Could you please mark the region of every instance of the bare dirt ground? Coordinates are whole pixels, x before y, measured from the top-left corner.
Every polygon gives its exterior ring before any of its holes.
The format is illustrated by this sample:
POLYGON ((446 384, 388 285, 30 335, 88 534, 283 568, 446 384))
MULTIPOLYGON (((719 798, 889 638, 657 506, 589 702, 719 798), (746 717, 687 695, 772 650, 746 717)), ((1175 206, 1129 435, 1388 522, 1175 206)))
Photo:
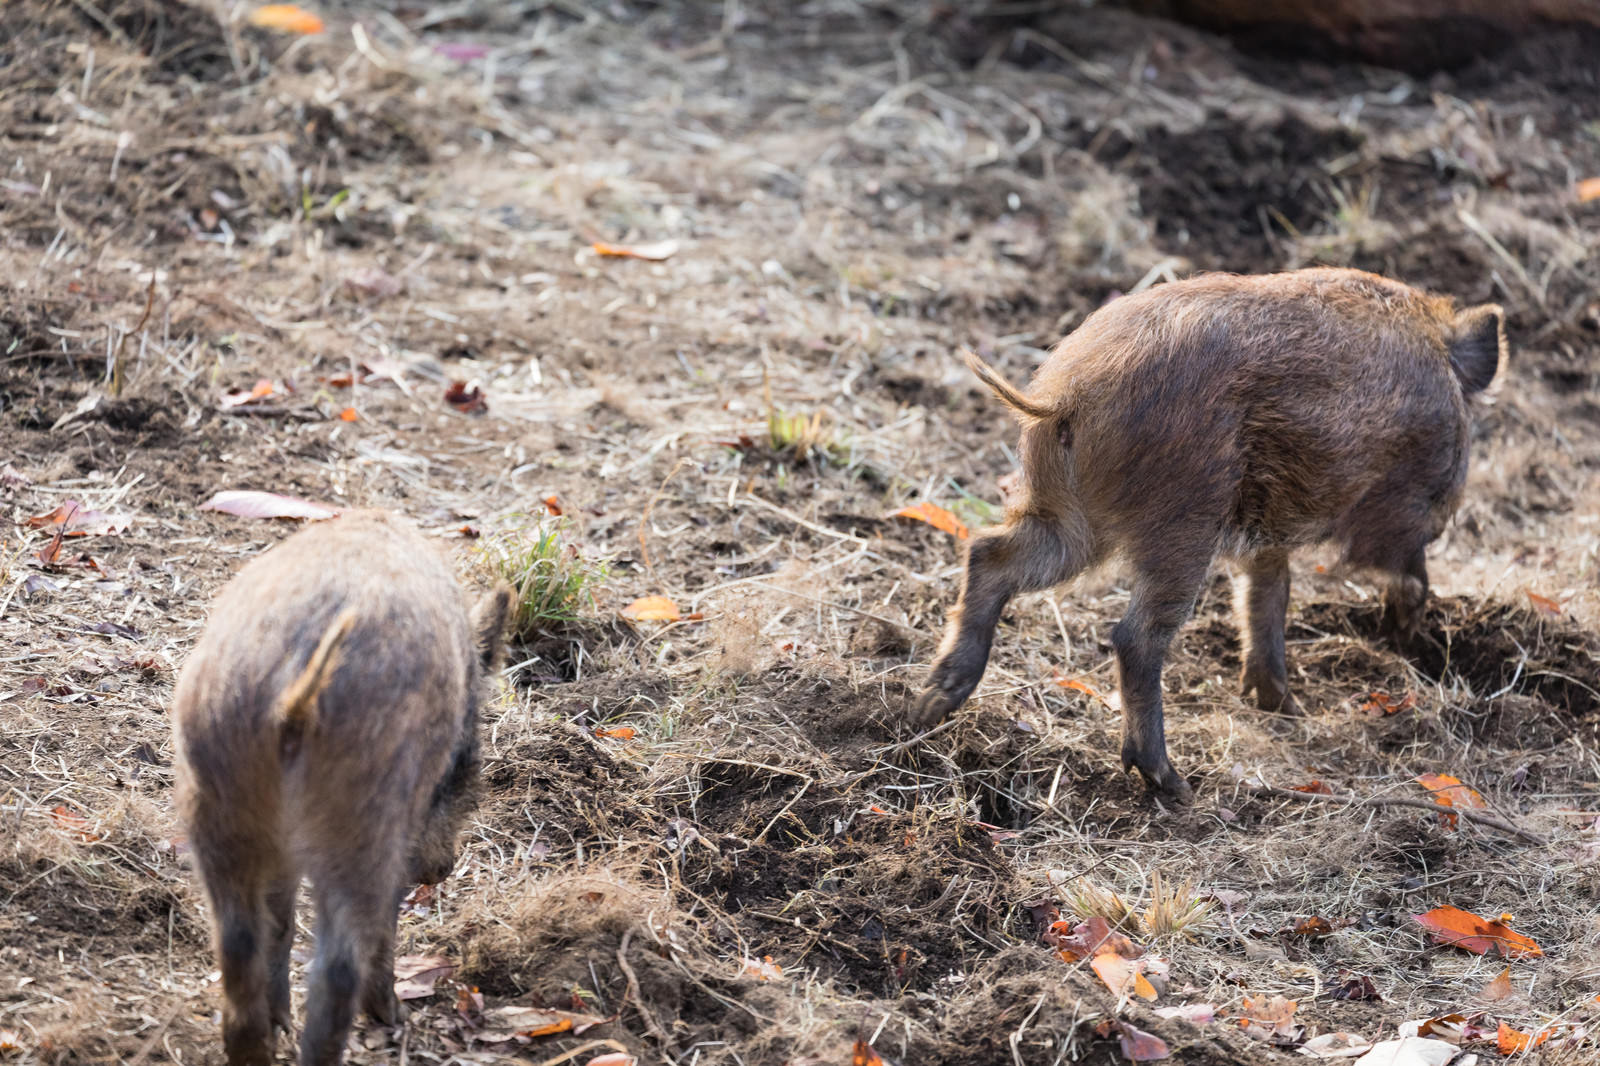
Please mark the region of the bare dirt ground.
POLYGON ((1596 596, 1600 201, 1581 202, 1574 183, 1600 173, 1600 94, 1592 41, 1556 32, 1434 78, 1241 56, 1217 38, 1104 9, 989 14, 911 3, 343 3, 318 37, 276 36, 175 0, 12 0, 0 25, 0 756, 0 1054, 5 1062, 221 1062, 204 911, 169 804, 171 684, 219 584, 293 527, 198 510, 214 491, 249 487, 402 512, 436 534, 473 581, 479 544, 564 510, 561 538, 610 570, 582 619, 519 648, 485 724, 489 788, 454 877, 401 918, 402 952, 444 955, 460 967, 414 1008, 402 1042, 361 1029, 355 1062, 547 1062, 597 1039, 667 1063, 846 1063, 860 1034, 891 1062, 952 1065, 1121 1061, 1096 1024, 1115 1016, 1164 1038, 1176 1063, 1269 1063, 1298 1055, 1250 1037, 1245 998, 1294 999, 1302 1037, 1342 1030, 1382 1040, 1404 1022, 1452 1013, 1559 1036, 1524 1058, 1595 1063, 1600 984, 1600 596, 1596 596), (1429 650, 1408 660, 1378 642, 1374 588, 1313 553, 1295 561, 1290 671, 1304 715, 1268 715, 1239 700, 1227 572, 1219 570, 1167 669, 1172 757, 1198 787, 1193 808, 1165 810, 1120 772, 1108 632, 1128 600, 1115 569, 1013 605, 979 696, 936 735, 908 744, 895 715, 925 669, 959 573, 955 538, 887 514, 928 499, 975 525, 996 517, 1016 430, 954 357, 968 343, 1020 382, 1058 335, 1117 293, 1200 269, 1261 271, 1319 262, 1356 265, 1508 311, 1513 364, 1479 411, 1470 486, 1456 524, 1430 552, 1429 650), (1079 876, 1144 908, 1156 874, 1214 902, 1187 933, 1144 938, 1172 973, 1156 1002, 1120 995, 1040 943, 1031 904, 1079 876), (1545 957, 1512 961, 1509 995, 1483 998, 1505 963, 1434 944, 1409 917, 1443 904, 1513 920, 1545 957), (1265 791, 1319 781, 1371 800, 1424 798, 1418 774, 1456 774, 1529 838, 1401 805, 1348 806, 1265 791), (584 1034, 485 1041, 498 1007, 577 1005, 609 1020, 584 1034), (23 521, 69 500, 132 519, 124 531, 58 544, 23 521), (617 609, 650 593, 673 597, 683 622, 629 624, 617 609), (679 242, 661 262, 597 257, 595 241, 679 242), (465 414, 444 401, 448 381, 476 381, 487 410, 465 414), (1204 1025, 1155 1012, 1188 1003, 1222 1012, 1204 1025), (263 379, 272 393, 226 410, 221 398, 263 379), (1326 936, 1285 932, 1325 917, 1326 936))

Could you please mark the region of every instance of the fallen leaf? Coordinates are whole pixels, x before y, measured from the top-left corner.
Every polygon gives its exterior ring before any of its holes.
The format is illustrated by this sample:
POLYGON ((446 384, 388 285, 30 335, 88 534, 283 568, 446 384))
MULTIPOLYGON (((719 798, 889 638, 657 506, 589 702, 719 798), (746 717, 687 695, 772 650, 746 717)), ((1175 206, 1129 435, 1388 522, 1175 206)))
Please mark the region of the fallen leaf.
POLYGON ((452 975, 456 969, 456 964, 444 956, 433 955, 429 956, 399 956, 394 959, 395 996, 402 1001, 426 998, 435 994, 437 982, 452 975))
POLYGON ((273 395, 276 390, 272 380, 263 378, 259 380, 251 390, 228 393, 222 397, 221 406, 227 408, 256 403, 273 395))
POLYGON ((1065 962, 1074 962, 1108 951, 1129 959, 1135 959, 1143 956, 1143 950, 1127 937, 1112 930, 1106 919, 1097 915, 1075 926, 1065 920, 1054 920, 1040 935, 1041 942, 1057 950, 1065 962))
POLYGON ((21 1050, 20 1038, 17 1030, 7 1029, 0 1029, 0 1052, 9 1052, 21 1050))
POLYGON ((469 1018, 482 1012, 484 1008, 484 999, 477 986, 460 986, 457 991, 456 1010, 461 1016, 469 1018))
POLYGON ((1295 925, 1292 930, 1295 935, 1313 938, 1330 935, 1333 931, 1333 924, 1326 919, 1319 916, 1314 916, 1302 920, 1295 925))
POLYGON ((400 293, 404 286, 402 281, 380 268, 366 267, 355 271, 344 279, 346 287, 381 299, 391 297, 400 293))
POLYGON ((1211 1023, 1216 1018, 1216 1006, 1208 1003, 1200 1003, 1156 1008, 1154 1012, 1157 1016, 1170 1020, 1181 1020, 1197 1026, 1211 1023))
POLYGON ((883 1060, 873 1047, 863 1038, 858 1037, 854 1044, 852 1058, 852 1066, 884 1066, 883 1060))
POLYGON ((1141 1030, 1126 1022, 1119 1022, 1119 1046, 1123 1057, 1132 1062, 1155 1061, 1169 1057, 1170 1053, 1168 1046, 1161 1038, 1141 1030))
POLYGON ((1408 693, 1397 701, 1384 691, 1371 692, 1362 707, 1364 712, 1374 717, 1386 716, 1414 708, 1416 704, 1415 695, 1408 693))
POLYGON ((1494 950, 1507 957, 1543 957, 1542 949, 1531 939, 1512 930, 1502 922, 1489 920, 1452 906, 1442 906, 1423 914, 1411 916, 1438 942, 1451 945, 1476 954, 1485 955, 1494 950))
POLYGON ((257 8, 249 14, 249 21, 255 26, 303 35, 314 35, 324 31, 323 19, 292 4, 269 4, 257 8))
POLYGON ((679 250, 679 243, 674 240, 664 240, 650 243, 633 245, 616 245, 603 242, 594 242, 591 247, 596 254, 606 257, 632 258, 650 261, 662 261, 668 259, 679 250))
POLYGON ((1349 978, 1330 993, 1331 999, 1361 1002, 1368 1001, 1381 1001, 1383 997, 1378 991, 1372 978, 1364 975, 1357 975, 1349 978))
POLYGON ((1513 996, 1513 989, 1510 967, 1506 967, 1500 974, 1488 983, 1480 993, 1480 998, 1485 1001, 1492 1002, 1498 1002, 1513 996))
POLYGON ((479 385, 459 380, 453 380, 446 389, 444 397, 447 403, 464 413, 475 414, 484 413, 487 409, 486 399, 479 385))
POLYGON ((1102 950, 1093 957, 1090 963, 1092 969, 1113 993, 1119 996, 1131 993, 1147 1000, 1157 999, 1157 992, 1141 971, 1140 960, 1126 958, 1112 950, 1102 950))
POLYGON ((34 555, 43 565, 50 566, 57 564, 65 533, 65 526, 58 528, 50 541, 38 552, 34 555))
POLYGON ((339 417, 341 421, 348 422, 358 421, 359 415, 355 408, 351 407, 347 407, 341 411, 339 417))
POLYGON ((950 512, 930 502, 924 501, 913 506, 909 506, 893 512, 889 517, 920 521, 928 524, 959 539, 967 539, 969 535, 968 528, 950 512))
POLYGON ((624 740, 633 739, 636 735, 636 731, 633 727, 621 726, 619 727, 595 727, 594 732, 595 737, 624 740))
POLYGON ((624 616, 637 621, 657 621, 674 622, 680 620, 681 616, 678 608, 674 602, 667 597, 656 595, 637 599, 622 609, 620 613, 624 616))
POLYGON ((1600 178, 1587 178, 1577 182, 1575 191, 1579 202, 1586 202, 1600 198, 1600 178))
POLYGON ((1367 1051, 1373 1046, 1371 1041, 1363 1036, 1341 1032, 1321 1034, 1309 1040, 1298 1049, 1301 1054, 1318 1058, 1330 1058, 1353 1057, 1367 1051))
MULTIPOLYGON (((1419 776, 1414 780, 1432 793, 1434 801, 1448 807, 1483 809, 1487 806, 1480 794, 1465 785, 1457 778, 1450 775, 1428 773, 1419 776)), ((1445 813, 1439 816, 1442 823, 1453 829, 1457 827, 1458 817, 1454 814, 1445 813)))
POLYGON ((1498 1026, 1496 1037, 1496 1047, 1502 1055, 1509 1055, 1539 1046, 1549 1039, 1551 1031, 1547 1029, 1535 1034, 1530 1034, 1511 1027, 1502 1021, 1498 1026))
POLYGON ((593 1015, 556 1009, 519 1006, 501 1006, 483 1012, 483 1029, 472 1035, 476 1041, 488 1043, 498 1043, 520 1038, 533 1038, 567 1032, 578 1035, 599 1024, 603 1023, 605 1019, 593 1015))
POLYGON ((294 497, 253 490, 227 490, 218 492, 198 509, 216 511, 239 517, 262 519, 297 519, 320 520, 333 518, 340 513, 338 508, 294 497))
POLYGON ((547 513, 553 516, 563 516, 564 510, 556 494, 549 494, 542 501, 546 509, 547 513))
POLYGON ((417 884, 401 902, 400 909, 401 913, 422 917, 429 914, 435 897, 435 889, 433 885, 427 884, 417 884))
POLYGON ((1319 779, 1303 785, 1289 786, 1292 790, 1307 793, 1323 795, 1334 795, 1334 789, 1325 782, 1319 779))
POLYGON ((1548 615, 1558 618, 1564 612, 1558 601, 1538 594, 1530 590, 1526 590, 1526 595, 1535 608, 1548 615))
POLYGON ((1354 1066, 1444 1066, 1454 1058, 1458 1049, 1447 1042, 1416 1037, 1403 1037, 1399 1039, 1380 1042, 1355 1062, 1354 1066))
POLYGON ((1413 1022, 1403 1023, 1399 1028, 1399 1036, 1416 1036, 1441 1039, 1458 1046, 1462 1043, 1468 1022, 1465 1015, 1458 1013, 1451 1013, 1413 1022))
POLYGON ((783 970, 773 963, 771 956, 764 956, 762 960, 758 960, 747 957, 743 959, 741 973, 763 981, 783 979, 783 970))
POLYGON ((1090 684, 1079 679, 1073 678, 1059 678, 1055 681, 1060 687, 1079 692, 1095 700, 1104 701, 1102 694, 1090 684))
POLYGON ((1302 1029, 1293 1019, 1298 1007, 1298 1002, 1278 995, 1268 997, 1243 997, 1243 1004, 1240 1010, 1239 1025, 1248 1035, 1260 1040, 1276 1043, 1295 1043, 1302 1029))
POLYGON ((57 805, 51 809, 52 818, 60 828, 77 837, 81 842, 90 843, 97 842, 101 838, 91 830, 89 820, 64 805, 57 805))
POLYGON ((88 509, 76 500, 67 500, 48 514, 32 516, 26 519, 26 525, 30 528, 59 528, 65 536, 115 535, 125 531, 131 523, 131 517, 88 509))

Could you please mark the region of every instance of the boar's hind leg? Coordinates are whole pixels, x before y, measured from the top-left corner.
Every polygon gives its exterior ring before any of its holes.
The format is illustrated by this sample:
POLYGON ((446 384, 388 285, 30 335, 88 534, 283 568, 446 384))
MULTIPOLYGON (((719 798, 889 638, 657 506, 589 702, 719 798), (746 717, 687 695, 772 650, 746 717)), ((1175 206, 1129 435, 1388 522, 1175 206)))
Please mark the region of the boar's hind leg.
POLYGON ((1166 652, 1177 630, 1188 617, 1210 563, 1210 544, 1204 550, 1176 551, 1135 560, 1136 574, 1129 611, 1110 634, 1117 658, 1119 689, 1123 706, 1124 728, 1122 759, 1124 769, 1137 769, 1149 785, 1184 803, 1192 797, 1192 789, 1170 764, 1165 742, 1161 676, 1166 652))
POLYGON ((225 1001, 222 1026, 225 1052, 229 1066, 267 1066, 272 1062, 274 1040, 268 995, 268 968, 266 932, 258 886, 249 880, 254 871, 243 871, 244 876, 218 869, 207 869, 205 881, 212 906, 225 1001))
POLYGON ((1285 645, 1285 624, 1289 593, 1288 551, 1280 547, 1260 550, 1247 561, 1245 578, 1236 589, 1236 599, 1244 648, 1244 664, 1241 675, 1241 696, 1253 695, 1262 710, 1293 712, 1298 708, 1288 692, 1285 645))
POLYGON ((375 975, 370 968, 375 957, 391 952, 396 920, 394 888, 380 870, 341 870, 342 876, 318 878, 313 871, 317 909, 316 955, 308 976, 305 1028, 302 1032, 300 1066, 336 1066, 341 1062, 358 1000, 370 1011, 368 988, 377 980, 386 982, 392 1004, 392 969, 375 975))
POLYGON ((1423 546, 1418 546, 1406 556, 1402 565, 1390 571, 1388 586, 1383 594, 1383 609, 1382 632, 1388 638, 1403 647, 1411 643, 1419 631, 1429 587, 1423 546))
POLYGON ((297 875, 283 874, 269 887, 267 897, 267 923, 269 930, 268 960, 268 987, 271 1023, 277 1028, 287 1032, 291 1030, 290 959, 295 927, 294 911, 299 879, 297 875))
POLYGON ((921 729, 943 720, 966 700, 982 677, 991 649, 993 634, 1005 605, 1019 592, 1042 590, 1064 582, 1089 565, 1088 555, 1058 522, 1035 515, 1023 515, 1003 527, 979 533, 970 541, 961 591, 926 687, 908 712, 908 720, 921 729))

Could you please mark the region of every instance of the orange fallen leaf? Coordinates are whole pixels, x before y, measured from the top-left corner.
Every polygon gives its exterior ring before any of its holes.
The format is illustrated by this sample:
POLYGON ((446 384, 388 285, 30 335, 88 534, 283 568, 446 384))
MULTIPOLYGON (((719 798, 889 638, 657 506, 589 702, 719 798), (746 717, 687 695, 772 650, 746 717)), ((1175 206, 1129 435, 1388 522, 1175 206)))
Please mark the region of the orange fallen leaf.
POLYGON ((1157 998, 1156 990, 1142 973, 1139 961, 1126 958, 1112 950, 1102 950, 1093 957, 1090 964, 1093 970, 1113 993, 1120 996, 1130 991, 1143 999, 1152 1000, 1157 998))
POLYGON ((969 535, 967 527, 949 511, 930 502, 924 502, 903 508, 892 513, 889 517, 920 521, 928 524, 959 539, 967 539, 969 535))
POLYGON ((221 404, 224 408, 233 407, 255 403, 274 394, 276 389, 271 379, 260 379, 251 390, 228 393, 223 396, 221 404))
POLYGON ((747 957, 743 959, 741 972, 762 981, 768 981, 782 979, 783 975, 782 969, 775 964, 770 955, 760 960, 747 957))
POLYGON ((674 240, 664 240, 650 243, 633 245, 619 245, 602 242, 594 242, 591 247, 595 253, 604 257, 631 258, 652 261, 662 261, 668 259, 679 250, 679 243, 674 240))
POLYGON ((0 1029, 0 1052, 9 1052, 21 1050, 20 1037, 16 1030, 8 1029, 0 1029))
POLYGON ((89 820, 64 805, 57 805, 51 809, 52 817, 59 827, 86 843, 92 843, 99 840, 99 836, 91 831, 89 820))
POLYGON ((673 601, 664 596, 655 595, 637 599, 622 609, 620 613, 625 617, 638 621, 657 621, 673 622, 681 620, 680 610, 673 601))
POLYGON ((1290 786, 1291 790, 1307 793, 1323 795, 1334 795, 1334 789, 1322 780, 1318 779, 1303 785, 1290 786))
MULTIPOLYGON (((1433 800, 1443 806, 1472 809, 1483 809, 1487 806, 1480 794, 1451 775, 1429 773, 1417 776, 1416 781, 1433 794, 1433 800)), ((1456 828, 1458 820, 1456 814, 1440 814, 1441 821, 1450 828, 1456 828)))
POLYGON ((395 993, 397 998, 403 1001, 427 998, 435 994, 437 982, 448 977, 456 971, 456 964, 444 956, 433 955, 429 956, 399 956, 394 959, 395 993))
POLYGON ((1415 695, 1408 693, 1398 701, 1385 692, 1380 691, 1370 693, 1362 707, 1363 711, 1375 717, 1392 715, 1401 711, 1412 709, 1416 704, 1415 695))
POLYGON ((1302 920, 1295 925, 1293 930, 1296 935, 1308 937, 1320 937, 1330 935, 1333 931, 1333 926, 1328 920, 1319 916, 1314 916, 1302 920))
POLYGON ((1525 590, 1528 598, 1535 608, 1548 615, 1558 617, 1564 612, 1558 601, 1541 595, 1529 590, 1525 590))
POLYGON ((1093 699, 1103 701, 1104 698, 1100 692, 1088 683, 1076 678, 1057 678, 1055 683, 1064 688, 1079 692, 1093 699))
POLYGON ((1543 951, 1535 941, 1510 929, 1503 921, 1492 921, 1452 906, 1442 906, 1423 914, 1411 916, 1437 941, 1483 956, 1495 950, 1505 957, 1542 957, 1543 951))
POLYGON ((1575 189, 1578 202, 1586 202, 1600 198, 1600 177, 1578 180, 1575 189))
POLYGON ((564 510, 556 494, 549 494, 542 501, 548 513, 553 516, 559 516, 563 515, 564 510))
POLYGON ((594 732, 595 737, 625 740, 633 739, 637 735, 635 728, 624 726, 617 727, 595 727, 594 732))
POLYGON ((1530 1034, 1511 1027, 1500 1021, 1496 1036, 1496 1046, 1501 1055, 1509 1055, 1539 1046, 1549 1039, 1551 1031, 1547 1029, 1535 1034, 1530 1034))
POLYGON ((863 1038, 858 1038, 854 1043, 852 1058, 852 1066, 884 1066, 883 1060, 873 1047, 863 1038))
POLYGON ((474 1040, 486 1043, 498 1043, 520 1038, 526 1039, 568 1032, 578 1035, 606 1021, 598 1016, 558 1009, 517 1006, 496 1007, 483 1013, 483 1028, 472 1035, 474 1040))
POLYGON ((1513 993, 1510 967, 1506 967, 1501 973, 1487 984, 1479 995, 1481 999, 1491 1002, 1497 1002, 1509 998, 1513 993))
POLYGON ((1268 1041, 1294 1038, 1301 1028, 1293 1020, 1299 1001, 1289 1000, 1279 994, 1268 997, 1244 997, 1239 1025, 1249 1035, 1257 1039, 1268 1041))
POLYGON ((132 523, 129 517, 86 508, 76 500, 67 500, 47 514, 32 516, 26 519, 27 528, 59 528, 65 536, 73 537, 120 534, 132 523))
POLYGON ((311 35, 323 32, 324 24, 321 18, 294 5, 286 4, 269 4, 257 8, 249 14, 249 22, 259 27, 304 35, 311 35))
POLYGON ((351 407, 347 407, 341 411, 339 417, 341 421, 348 422, 358 421, 359 415, 355 408, 351 407))

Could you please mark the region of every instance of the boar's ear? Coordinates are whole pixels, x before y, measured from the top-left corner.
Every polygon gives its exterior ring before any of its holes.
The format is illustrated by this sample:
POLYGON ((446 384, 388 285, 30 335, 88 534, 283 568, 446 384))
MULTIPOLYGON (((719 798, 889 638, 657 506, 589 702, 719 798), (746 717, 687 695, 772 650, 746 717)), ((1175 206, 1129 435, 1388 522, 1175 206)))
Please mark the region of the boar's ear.
POLYGON ((503 643, 503 633, 516 600, 516 593, 509 584, 501 583, 479 601, 473 612, 472 625, 480 662, 486 670, 493 670, 498 662, 503 643))
POLYGON ((1499 305, 1487 304, 1460 311, 1454 319, 1452 336, 1449 342, 1449 358, 1451 366, 1465 393, 1471 394, 1486 388, 1494 378, 1508 353, 1504 333, 1504 313, 1499 305))

